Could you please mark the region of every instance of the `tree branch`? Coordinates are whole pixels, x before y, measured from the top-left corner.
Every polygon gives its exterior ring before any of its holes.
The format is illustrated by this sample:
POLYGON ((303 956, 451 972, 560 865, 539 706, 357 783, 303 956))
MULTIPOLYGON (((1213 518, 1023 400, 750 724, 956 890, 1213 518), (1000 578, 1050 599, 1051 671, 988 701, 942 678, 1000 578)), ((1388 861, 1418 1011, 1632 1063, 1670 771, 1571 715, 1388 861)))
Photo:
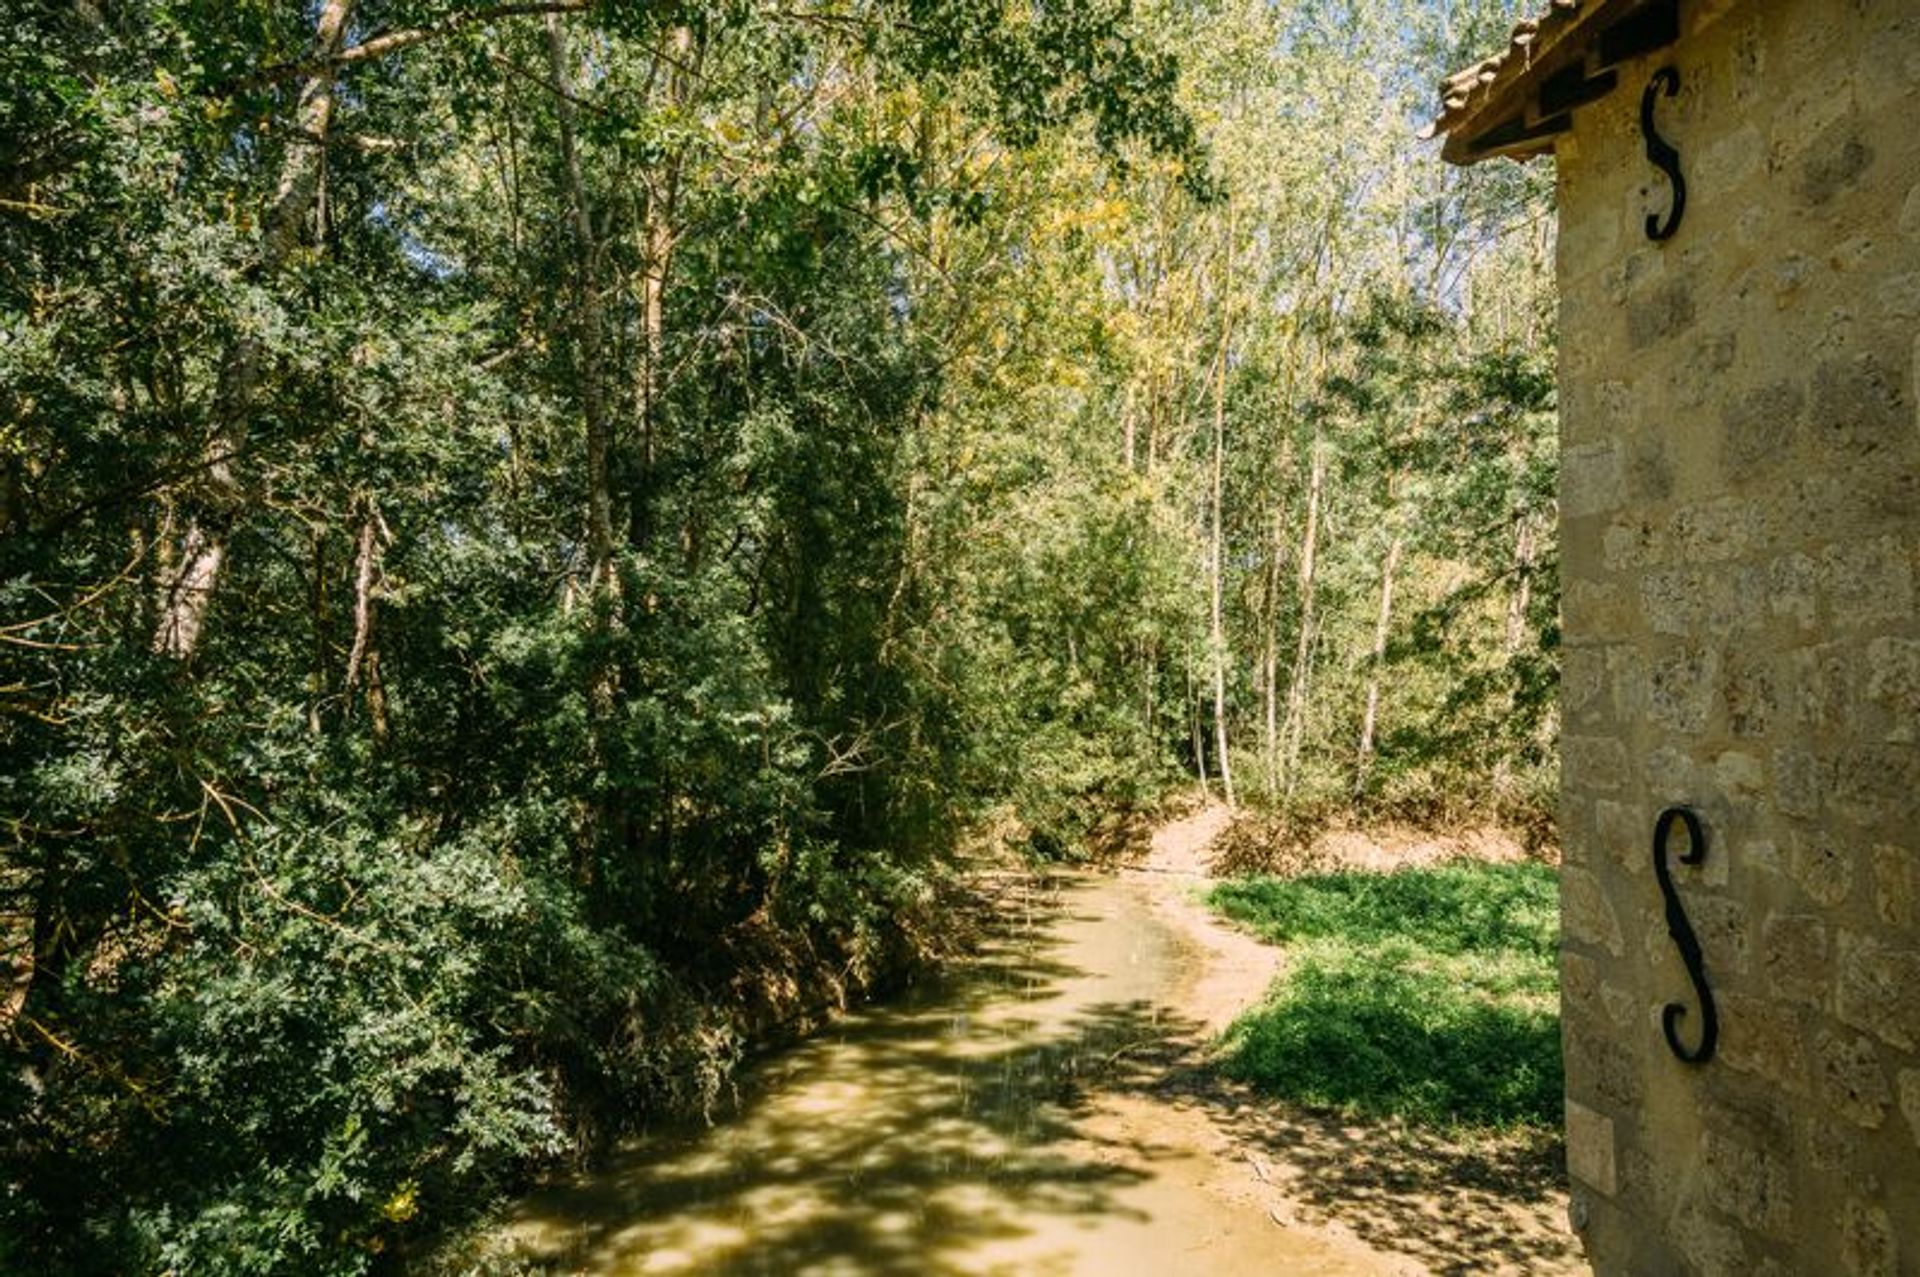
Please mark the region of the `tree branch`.
POLYGON ((474 25, 483 25, 511 17, 587 11, 595 0, 525 0, 521 2, 503 4, 447 18, 438 22, 377 35, 327 58, 299 60, 274 64, 217 85, 212 92, 218 97, 306 76, 328 68, 337 69, 382 57, 474 25))

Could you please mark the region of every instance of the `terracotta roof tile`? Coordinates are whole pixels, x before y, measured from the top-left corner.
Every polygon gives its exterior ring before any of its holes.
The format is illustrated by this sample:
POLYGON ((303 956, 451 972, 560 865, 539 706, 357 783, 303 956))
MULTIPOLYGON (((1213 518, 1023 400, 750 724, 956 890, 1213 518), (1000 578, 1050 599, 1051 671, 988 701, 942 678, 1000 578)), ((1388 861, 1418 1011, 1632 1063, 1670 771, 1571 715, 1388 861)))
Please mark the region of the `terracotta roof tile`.
POLYGON ((1571 110, 1605 96, 1618 83, 1614 68, 1670 45, 1680 35, 1679 0, 1549 0, 1537 15, 1515 23, 1502 50, 1440 81, 1438 115, 1420 136, 1446 136, 1445 157, 1454 163, 1472 163, 1496 154, 1525 158, 1552 148, 1552 138, 1568 128, 1571 110))
POLYGON ((1606 6, 1599 0, 1551 0, 1540 16, 1522 19, 1512 28, 1507 45, 1498 52, 1444 79, 1441 83, 1441 111, 1420 135, 1426 139, 1451 132, 1471 119, 1509 84, 1521 78, 1531 67, 1535 52, 1555 43, 1578 25, 1583 17, 1606 6))

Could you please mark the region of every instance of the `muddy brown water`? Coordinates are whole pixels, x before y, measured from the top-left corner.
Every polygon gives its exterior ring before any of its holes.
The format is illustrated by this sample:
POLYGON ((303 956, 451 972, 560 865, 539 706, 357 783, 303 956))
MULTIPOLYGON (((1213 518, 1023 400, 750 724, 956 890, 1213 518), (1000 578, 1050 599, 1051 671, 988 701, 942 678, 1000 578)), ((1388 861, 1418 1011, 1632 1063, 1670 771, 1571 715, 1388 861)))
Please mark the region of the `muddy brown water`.
POLYGON ((1305 1277, 1394 1271, 1351 1240, 1279 1222, 1246 1191, 1247 1171, 1205 1117, 1182 1097, 1180 1078, 1195 1069, 1205 1030, 1183 1007, 1205 962, 1154 906, 1153 886, 1126 877, 1075 877, 1011 891, 980 955, 955 977, 894 1004, 856 1012, 813 1040, 759 1065, 741 1085, 741 1102, 708 1124, 661 1131, 631 1144, 603 1171, 545 1191, 522 1205, 502 1237, 507 1249, 561 1272, 583 1274, 719 1274, 919 1277, 1282 1273, 1305 1277))

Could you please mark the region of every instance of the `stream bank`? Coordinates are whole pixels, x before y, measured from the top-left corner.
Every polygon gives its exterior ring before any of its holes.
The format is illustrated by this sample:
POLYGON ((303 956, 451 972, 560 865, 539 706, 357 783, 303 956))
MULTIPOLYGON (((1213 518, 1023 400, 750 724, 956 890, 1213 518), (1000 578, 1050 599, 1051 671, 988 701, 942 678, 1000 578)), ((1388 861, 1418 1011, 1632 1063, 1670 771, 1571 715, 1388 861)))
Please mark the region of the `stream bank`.
POLYGON ((1579 1272, 1547 1150, 1496 1142, 1475 1147, 1285 1111, 1219 1078, 1207 1064, 1210 1040, 1274 978, 1280 953, 1222 925, 1192 898, 1204 848, 1225 817, 1210 808, 1160 830, 1146 859, 1120 872, 1031 878, 1009 888, 972 962, 895 1003, 856 1011, 796 1048, 757 1063, 742 1080, 740 1105, 711 1125, 661 1127, 628 1144, 602 1171, 554 1186, 523 1203, 499 1237, 499 1249, 558 1272, 593 1274, 1045 1275, 1282 1272, 1308 1277, 1372 1274, 1579 1272))

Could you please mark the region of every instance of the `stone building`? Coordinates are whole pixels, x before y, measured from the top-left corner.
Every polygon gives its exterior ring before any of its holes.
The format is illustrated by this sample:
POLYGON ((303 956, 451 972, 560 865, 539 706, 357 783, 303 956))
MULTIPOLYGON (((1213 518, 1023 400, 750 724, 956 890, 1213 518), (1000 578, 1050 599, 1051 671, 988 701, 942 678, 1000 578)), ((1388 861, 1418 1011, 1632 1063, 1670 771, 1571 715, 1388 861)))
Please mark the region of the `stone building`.
POLYGON ((1554 155, 1560 217, 1563 597, 1563 999, 1573 1219, 1598 1274, 1920 1274, 1920 523, 1920 0, 1556 0, 1500 53, 1448 80, 1436 129, 1451 161, 1554 155), (1698 979, 1682 954, 1696 944, 1698 979))

